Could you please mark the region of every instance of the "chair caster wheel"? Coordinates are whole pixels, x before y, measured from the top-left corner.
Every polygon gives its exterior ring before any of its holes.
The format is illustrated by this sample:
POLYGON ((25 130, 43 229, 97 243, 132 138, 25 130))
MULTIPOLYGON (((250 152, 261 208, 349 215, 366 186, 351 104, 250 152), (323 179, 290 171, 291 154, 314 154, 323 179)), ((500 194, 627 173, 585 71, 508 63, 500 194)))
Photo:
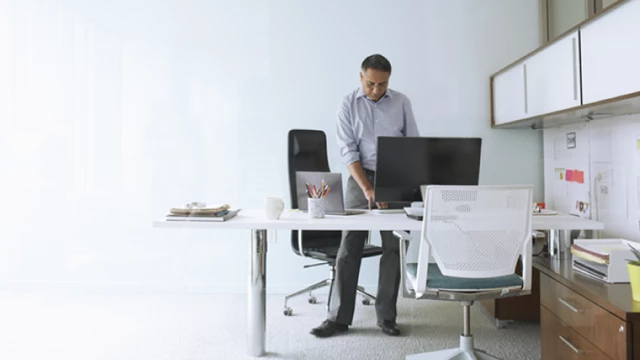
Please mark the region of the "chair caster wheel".
POLYGON ((362 304, 365 305, 370 305, 371 303, 369 299, 367 298, 366 298, 362 300, 362 304))
POLYGON ((311 304, 316 304, 317 302, 317 301, 316 297, 312 296, 311 295, 308 299, 308 302, 311 304))
POLYGON ((286 307, 283 312, 285 316, 291 316, 292 314, 292 309, 290 307, 286 307))

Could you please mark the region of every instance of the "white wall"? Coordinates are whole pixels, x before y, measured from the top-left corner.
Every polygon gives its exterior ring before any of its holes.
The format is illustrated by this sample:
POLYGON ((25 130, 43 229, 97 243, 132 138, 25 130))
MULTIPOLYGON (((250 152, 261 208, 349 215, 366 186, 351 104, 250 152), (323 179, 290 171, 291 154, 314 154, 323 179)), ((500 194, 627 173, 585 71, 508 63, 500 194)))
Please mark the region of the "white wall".
POLYGON ((604 119, 555 129, 544 130, 545 178, 545 200, 552 207, 565 212, 574 211, 577 196, 588 199, 591 211, 586 215, 605 224, 605 230, 596 235, 602 238, 620 237, 635 241, 640 241, 640 146, 640 115, 632 115, 604 119), (556 168, 585 169, 585 184, 566 183, 566 193, 564 187, 554 191, 559 184, 554 178, 556 168), (566 133, 576 132, 576 148, 566 149, 566 133))
MULTIPOLYGON (((535 198, 542 199, 542 143, 539 131, 490 130, 489 76, 539 45, 538 0, 358 1, 329 0, 320 4, 303 1, 212 0, 168 1, 0 0, 0 200, 0 283, 70 284, 82 286, 189 291, 245 291, 249 234, 235 231, 187 231, 151 229, 151 220, 163 218, 169 207, 196 200, 245 208, 261 207, 264 196, 281 196, 287 200, 286 133, 290 128, 317 128, 328 133, 331 169, 344 172, 335 143, 335 111, 342 96, 358 86, 359 64, 366 55, 378 52, 388 56, 394 68, 390 86, 410 96, 422 136, 479 136, 483 137, 482 184, 531 183, 536 187, 535 198)), ((326 276, 326 266, 301 271, 306 262, 291 253, 288 232, 280 232, 268 249, 269 292, 291 291, 326 276)), ((375 289, 378 258, 363 261, 360 283, 375 289)))

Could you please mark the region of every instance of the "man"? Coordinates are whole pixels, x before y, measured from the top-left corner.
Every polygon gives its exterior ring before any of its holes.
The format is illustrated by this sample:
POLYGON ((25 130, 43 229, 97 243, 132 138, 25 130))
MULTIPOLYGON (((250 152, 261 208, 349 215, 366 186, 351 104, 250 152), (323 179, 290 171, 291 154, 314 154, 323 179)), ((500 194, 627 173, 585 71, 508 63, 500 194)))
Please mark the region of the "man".
MULTIPOLYGON (((373 208, 374 190, 373 186, 376 162, 376 144, 378 136, 419 136, 409 99, 403 94, 388 88, 389 79, 391 74, 391 64, 384 56, 376 54, 368 57, 362 63, 360 76, 361 86, 344 97, 339 107, 337 117, 337 137, 343 163, 347 166, 350 176, 348 180, 345 204, 347 208, 373 208)), ((319 327, 312 329, 311 333, 319 337, 328 337, 341 332, 347 331, 353 320, 357 286, 363 250, 368 235, 366 231, 346 231, 344 235, 338 252, 336 264, 336 276, 331 293, 330 306, 327 319, 319 327)), ((396 305, 400 280, 399 257, 399 242, 393 236, 391 231, 381 231, 383 253, 380 259, 378 290, 375 305, 378 325, 384 333, 393 336, 399 335, 400 331, 396 323, 396 305)), ((376 203, 377 208, 387 208, 387 203, 376 203)))

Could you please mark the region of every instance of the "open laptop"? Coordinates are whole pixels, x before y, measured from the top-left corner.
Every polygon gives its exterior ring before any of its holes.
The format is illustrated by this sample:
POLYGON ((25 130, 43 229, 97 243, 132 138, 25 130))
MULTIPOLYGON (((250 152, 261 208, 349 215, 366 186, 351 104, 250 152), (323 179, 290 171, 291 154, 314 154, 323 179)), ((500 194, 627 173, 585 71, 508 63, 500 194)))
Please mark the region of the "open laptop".
POLYGON ((323 180, 331 188, 325 197, 325 213, 329 215, 354 215, 367 213, 367 210, 345 210, 344 205, 342 182, 342 173, 318 172, 296 172, 296 189, 298 204, 298 208, 303 211, 308 211, 308 204, 307 200, 309 196, 307 191, 306 184, 315 185, 319 190, 323 180))

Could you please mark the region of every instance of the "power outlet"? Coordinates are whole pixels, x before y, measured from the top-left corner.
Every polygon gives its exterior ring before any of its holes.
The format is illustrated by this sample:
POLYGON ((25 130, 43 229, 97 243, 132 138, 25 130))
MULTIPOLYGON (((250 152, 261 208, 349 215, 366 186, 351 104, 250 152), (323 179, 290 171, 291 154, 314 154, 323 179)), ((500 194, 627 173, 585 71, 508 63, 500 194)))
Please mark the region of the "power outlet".
POLYGON ((277 230, 267 230, 267 241, 270 243, 277 243, 277 230))

